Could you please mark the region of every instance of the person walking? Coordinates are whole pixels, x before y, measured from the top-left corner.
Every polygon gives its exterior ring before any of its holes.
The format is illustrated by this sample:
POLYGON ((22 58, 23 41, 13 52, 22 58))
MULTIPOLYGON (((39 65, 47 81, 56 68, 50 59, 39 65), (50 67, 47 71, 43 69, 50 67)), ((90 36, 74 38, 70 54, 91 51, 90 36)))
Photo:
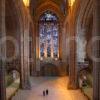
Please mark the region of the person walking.
POLYGON ((46 90, 46 95, 48 95, 48 91, 49 92, 47 88, 46 90))
POLYGON ((43 96, 45 96, 45 91, 43 91, 43 96))

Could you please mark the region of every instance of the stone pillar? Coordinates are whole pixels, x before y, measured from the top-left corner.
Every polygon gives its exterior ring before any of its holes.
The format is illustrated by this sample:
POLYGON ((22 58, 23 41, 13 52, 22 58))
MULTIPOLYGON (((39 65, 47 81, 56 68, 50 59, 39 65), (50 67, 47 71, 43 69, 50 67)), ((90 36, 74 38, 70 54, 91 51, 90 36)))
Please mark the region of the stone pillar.
POLYGON ((21 35, 21 88, 24 89, 30 89, 30 83, 29 79, 30 75, 29 66, 29 25, 28 20, 26 17, 24 21, 25 21, 24 29, 21 35))
MULTIPOLYGON (((32 38, 33 42, 32 48, 33 54, 33 68, 34 66, 33 71, 33 75, 36 75, 36 32, 34 31, 36 31, 34 27, 34 30, 32 34, 33 34, 33 40, 32 38)), ((35 25, 34 26, 35 28, 35 25)))
POLYGON ((69 37, 69 51, 70 49, 69 54, 69 81, 68 88, 71 89, 77 89, 78 87, 77 73, 77 62, 76 57, 77 59, 76 50, 76 37, 75 39, 76 35, 75 32, 74 28, 75 30, 74 21, 75 20, 74 17, 73 12, 74 11, 70 10, 69 15, 69 34, 70 32, 69 37))
POLYGON ((69 83, 68 88, 71 89, 77 89, 78 85, 77 76, 77 68, 76 55, 76 44, 75 40, 70 40, 70 48, 69 61, 69 83))
POLYGON ((36 29, 35 33, 36 31, 36 59, 39 60, 40 53, 39 46, 40 48, 39 41, 39 25, 36 21, 35 27, 36 29))
POLYGON ((62 26, 63 28, 62 21, 59 26, 59 59, 62 60, 62 48, 63 50, 62 45, 62 26))
POLYGON ((93 93, 93 100, 100 100, 100 0, 93 0, 94 8, 94 17, 93 15, 94 25, 93 23, 94 27, 93 38, 96 39, 97 39, 93 44, 93 56, 97 59, 93 59, 93 63, 94 73, 93 72, 94 76, 93 93))
POLYGON ((34 31, 36 31, 35 27, 35 23, 31 23, 30 26, 30 30, 31 44, 31 57, 30 61, 31 65, 30 71, 31 73, 30 72, 31 76, 37 75, 36 74, 36 32, 34 31))
POLYGON ((65 29, 66 27, 63 28, 62 39, 62 49, 63 47, 62 52, 62 61, 65 62, 66 62, 67 55, 67 51, 68 47, 66 50, 66 36, 67 38, 65 29))
POLYGON ((34 22, 36 23, 35 26, 35 30, 36 34, 35 32, 36 36, 36 75, 39 75, 40 69, 40 52, 39 47, 40 49, 39 40, 39 25, 38 21, 34 22))
POLYGON ((34 64, 35 66, 34 62, 35 64, 34 59, 35 61, 34 56, 34 37, 35 39, 34 34, 34 28, 33 24, 30 24, 30 55, 29 53, 30 57, 30 75, 33 76, 34 74, 34 64))
POLYGON ((5 63, 4 59, 6 56, 6 46, 5 48, 6 45, 1 43, 1 41, 2 37, 5 37, 6 33, 5 35, 5 0, 0 0, 0 41, 1 45, 0 43, 0 100, 6 100, 6 92, 5 79, 5 67, 6 61, 5 63))

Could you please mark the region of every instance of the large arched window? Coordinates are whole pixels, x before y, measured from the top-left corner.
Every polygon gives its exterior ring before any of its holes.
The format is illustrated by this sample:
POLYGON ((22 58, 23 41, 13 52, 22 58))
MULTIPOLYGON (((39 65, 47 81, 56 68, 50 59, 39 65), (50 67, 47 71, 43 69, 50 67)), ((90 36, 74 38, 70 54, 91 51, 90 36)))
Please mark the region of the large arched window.
POLYGON ((40 57, 45 58, 49 58, 47 57, 52 58, 58 58, 59 54, 59 24, 58 17, 53 13, 49 11, 45 12, 40 18, 39 23, 39 33, 40 37, 39 35, 40 39, 40 57))

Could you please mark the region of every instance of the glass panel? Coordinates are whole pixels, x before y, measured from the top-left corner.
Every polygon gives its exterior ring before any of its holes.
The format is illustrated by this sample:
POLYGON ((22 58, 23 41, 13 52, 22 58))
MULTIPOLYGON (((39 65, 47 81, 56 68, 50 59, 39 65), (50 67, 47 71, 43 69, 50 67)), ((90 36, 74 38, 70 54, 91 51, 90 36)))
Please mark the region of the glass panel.
POLYGON ((57 21, 58 19, 56 15, 51 12, 48 11, 46 12, 41 16, 40 21, 57 21))
POLYGON ((58 37, 59 31, 58 23, 58 19, 55 14, 54 14, 51 12, 48 12, 44 13, 41 17, 39 22, 39 26, 40 40, 40 57, 52 57, 57 58, 58 54, 58 45, 59 41, 58 37))

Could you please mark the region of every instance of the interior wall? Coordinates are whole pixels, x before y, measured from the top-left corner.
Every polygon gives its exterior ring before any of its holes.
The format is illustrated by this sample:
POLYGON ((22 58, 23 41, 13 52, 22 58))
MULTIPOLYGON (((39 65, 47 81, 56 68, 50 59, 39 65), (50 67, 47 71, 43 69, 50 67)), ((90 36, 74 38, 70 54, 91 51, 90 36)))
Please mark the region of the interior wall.
POLYGON ((6 32, 7 38, 6 36, 7 42, 6 40, 7 48, 7 53, 6 54, 9 62, 10 61, 15 60, 19 58, 20 56, 20 36, 18 23, 18 19, 16 15, 16 12, 13 11, 16 9, 13 8, 12 10, 12 5, 13 7, 12 3, 11 3, 8 1, 6 1, 6 32))

